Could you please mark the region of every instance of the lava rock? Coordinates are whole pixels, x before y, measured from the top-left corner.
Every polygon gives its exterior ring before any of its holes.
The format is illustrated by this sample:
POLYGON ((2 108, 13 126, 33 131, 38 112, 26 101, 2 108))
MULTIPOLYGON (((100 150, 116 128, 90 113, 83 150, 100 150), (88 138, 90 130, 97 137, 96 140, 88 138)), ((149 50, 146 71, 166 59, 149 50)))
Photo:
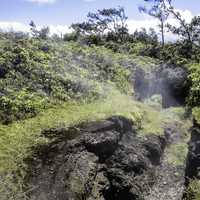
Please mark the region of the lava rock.
POLYGON ((137 135, 133 130, 133 123, 129 120, 123 117, 115 116, 105 120, 84 124, 74 127, 68 129, 64 128, 47 130, 44 133, 47 137, 54 138, 52 144, 41 148, 41 150, 34 154, 33 160, 30 166, 30 171, 27 177, 28 184, 32 188, 30 196, 33 200, 41 200, 45 199, 52 200, 77 200, 81 199, 90 200, 142 200, 143 192, 148 190, 154 179, 154 169, 159 163, 164 146, 163 139, 157 136, 153 136, 145 140, 137 137, 137 135), (74 132, 75 129, 75 133, 79 132, 74 139, 65 137, 70 131, 74 132), (59 138, 56 141, 56 132, 59 138), (61 137, 62 130, 64 137, 61 137), (155 162, 154 156, 157 157, 155 162))
POLYGON ((191 137, 189 144, 189 148, 187 158, 186 167, 186 171, 185 175, 186 179, 186 186, 189 184, 190 180, 195 179, 200 179, 200 125, 196 123, 194 123, 194 127, 192 128, 191 137))

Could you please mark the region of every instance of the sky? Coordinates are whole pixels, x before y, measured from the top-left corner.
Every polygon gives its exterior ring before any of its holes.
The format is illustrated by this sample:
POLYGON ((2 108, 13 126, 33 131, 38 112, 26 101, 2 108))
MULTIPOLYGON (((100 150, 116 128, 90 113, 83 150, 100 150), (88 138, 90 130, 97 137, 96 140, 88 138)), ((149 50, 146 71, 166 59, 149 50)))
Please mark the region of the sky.
MULTIPOLYGON (((13 29, 17 31, 29 31, 28 23, 32 20, 40 27, 50 25, 51 33, 60 33, 69 32, 69 27, 72 23, 85 21, 88 11, 96 11, 97 9, 106 8, 116 7, 120 5, 124 7, 127 14, 129 18, 128 21, 128 25, 131 33, 132 32, 142 27, 151 28, 149 27, 157 28, 157 21, 149 16, 142 14, 138 11, 138 6, 143 4, 145 0, 0 0, 0 29, 7 30, 13 29)), ((200 0, 174 0, 173 3, 174 7, 178 9, 188 21, 195 15, 200 15, 200 0)), ((170 19, 173 24, 177 23, 170 19)))

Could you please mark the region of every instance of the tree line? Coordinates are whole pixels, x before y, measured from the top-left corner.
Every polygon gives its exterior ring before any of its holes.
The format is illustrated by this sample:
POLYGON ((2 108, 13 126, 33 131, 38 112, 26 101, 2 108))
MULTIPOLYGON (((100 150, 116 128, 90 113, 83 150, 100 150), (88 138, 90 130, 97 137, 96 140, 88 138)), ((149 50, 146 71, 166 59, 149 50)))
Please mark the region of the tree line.
MULTIPOLYGON (((69 41, 79 41, 88 45, 103 45, 117 51, 119 46, 122 45, 127 44, 127 46, 131 44, 141 42, 144 46, 142 53, 155 57, 160 57, 164 54, 164 58, 169 57, 167 54, 173 52, 177 53, 187 59, 192 59, 194 56, 197 61, 199 56, 200 40, 200 16, 194 16, 190 23, 184 19, 180 12, 175 9, 173 5, 173 0, 140 0, 147 3, 138 7, 140 12, 145 13, 157 19, 159 23, 158 25, 160 34, 158 33, 151 27, 148 31, 144 28, 137 30, 132 34, 129 33, 127 21, 128 19, 124 8, 120 6, 116 8, 100 9, 95 12, 89 12, 86 21, 72 24, 71 27, 73 31, 62 36, 55 34, 51 37, 51 39, 69 41), (166 32, 170 32, 178 36, 179 39, 173 43, 166 43, 166 32), (173 17, 178 22, 176 26, 169 24, 168 21, 169 17, 173 17), (159 39, 159 35, 161 35, 161 42, 159 39)), ((38 28, 35 23, 31 20, 30 25, 31 34, 33 38, 42 39, 49 39, 50 37, 50 31, 49 27, 38 28)), ((18 37, 21 37, 18 32, 18 37)), ((173 55, 169 58, 172 59, 173 55)))

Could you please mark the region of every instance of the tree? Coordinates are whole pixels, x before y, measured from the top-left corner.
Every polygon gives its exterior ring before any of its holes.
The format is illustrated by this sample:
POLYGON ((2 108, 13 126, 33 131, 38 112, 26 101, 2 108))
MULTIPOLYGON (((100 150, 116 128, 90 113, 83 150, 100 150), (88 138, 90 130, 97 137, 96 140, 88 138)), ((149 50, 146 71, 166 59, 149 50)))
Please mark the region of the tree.
POLYGON ((72 28, 77 32, 81 34, 89 35, 93 34, 101 36, 103 36, 106 34, 113 35, 113 37, 117 38, 121 41, 124 41, 126 34, 127 36, 128 31, 126 22, 128 18, 125 13, 125 12, 124 8, 120 7, 116 8, 112 8, 99 10, 95 13, 93 13, 89 12, 87 16, 88 20, 88 21, 81 23, 72 24, 72 28))
POLYGON ((152 28, 150 28, 149 31, 148 36, 149 34, 149 40, 151 41, 148 41, 152 44, 157 44, 158 42, 158 37, 155 30, 152 28))
POLYGON ((151 27, 147 33, 147 30, 144 28, 143 27, 140 31, 136 30, 134 33, 134 38, 137 42, 138 41, 142 42, 146 44, 150 44, 154 45, 158 43, 158 37, 154 29, 152 28, 151 27))
POLYGON ((31 33, 33 37, 37 37, 38 36, 38 32, 36 26, 36 25, 32 19, 29 25, 30 25, 30 27, 31 33))
POLYGON ((196 16, 192 19, 190 23, 187 23, 185 19, 183 19, 181 15, 177 10, 176 12, 172 6, 170 9, 169 7, 169 12, 173 14, 174 18, 178 20, 180 25, 178 26, 173 26, 169 24, 167 24, 167 26, 171 32, 180 36, 185 40, 191 44, 198 43, 200 39, 200 16, 196 16))
POLYGON ((76 23, 71 25, 71 28, 75 30, 74 31, 78 34, 88 35, 89 33, 89 35, 92 34, 97 34, 97 32, 98 32, 96 27, 92 24, 88 22, 83 22, 81 23, 76 23))
POLYGON ((174 34, 176 34, 181 37, 182 41, 183 48, 185 53, 185 55, 187 58, 191 58, 191 57, 196 55, 196 53, 194 49, 194 47, 199 49, 200 45, 200 16, 195 16, 189 23, 181 16, 180 12, 177 11, 173 8, 175 7, 170 6, 168 9, 168 11, 173 17, 179 21, 179 26, 175 26, 168 24, 167 25, 168 29, 174 34))
POLYGON ((46 27, 44 27, 39 30, 38 30, 36 25, 32 19, 30 23, 29 26, 30 24, 30 29, 33 37, 43 39, 47 39, 50 33, 50 30, 48 26, 46 27))
POLYGON ((148 14, 149 15, 158 19, 160 24, 159 24, 161 35, 162 43, 162 47, 164 47, 165 41, 165 23, 168 18, 169 14, 167 7, 171 4, 171 0, 143 0, 150 3, 153 3, 151 7, 149 8, 148 8, 144 6, 140 6, 139 8, 140 12, 143 12, 148 14))
POLYGON ((37 33, 39 34, 38 37, 42 39, 48 39, 50 32, 50 30, 48 26, 46 27, 41 28, 39 32, 37 33))

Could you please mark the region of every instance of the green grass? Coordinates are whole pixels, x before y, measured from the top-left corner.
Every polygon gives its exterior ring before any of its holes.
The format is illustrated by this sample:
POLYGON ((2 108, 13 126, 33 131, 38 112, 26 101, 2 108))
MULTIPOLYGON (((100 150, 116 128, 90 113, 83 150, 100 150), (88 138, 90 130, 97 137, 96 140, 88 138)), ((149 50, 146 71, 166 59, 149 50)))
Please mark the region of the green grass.
POLYGON ((178 123, 176 124, 181 123, 182 126, 187 125, 186 130, 190 124, 190 120, 185 122, 187 122, 187 124, 182 124, 183 118, 183 116, 185 112, 183 108, 171 108, 163 110, 161 109, 159 109, 158 105, 156 109, 154 105, 151 106, 151 105, 140 104, 140 109, 143 113, 144 119, 143 117, 142 123, 142 127, 140 131, 139 131, 142 136, 154 134, 159 135, 163 135, 164 133, 164 128, 169 125, 171 124, 178 123))
POLYGON ((190 118, 185 118, 185 109, 180 107, 181 108, 170 108, 168 113, 169 117, 176 127, 176 131, 178 131, 181 135, 180 134, 181 139, 175 143, 171 144, 166 150, 167 156, 167 162, 175 166, 182 166, 185 164, 188 151, 188 143, 190 139, 190 134, 189 130, 192 126, 192 122, 190 118))
POLYGON ((192 180, 186 192, 187 196, 186 194, 187 198, 185 199, 190 200, 200 200, 200 180, 194 179, 196 180, 192 180))
POLYGON ((186 158, 188 150, 188 147, 187 142, 188 142, 190 138, 189 129, 192 125, 192 123, 190 119, 185 119, 184 117, 185 113, 185 109, 180 107, 181 108, 171 108, 163 110, 158 111, 160 110, 153 109, 153 107, 149 107, 143 104, 141 109, 142 109, 144 113, 143 112, 142 128, 139 132, 141 137, 148 135, 156 134, 157 135, 163 135, 165 127, 175 126, 178 132, 179 130, 182 135, 182 140, 177 143, 172 144, 166 149, 167 159, 168 163, 169 163, 175 166, 182 165, 184 165, 186 158))
POLYGON ((194 108, 193 108, 192 112, 194 119, 198 122, 196 123, 200 124, 200 107, 196 107, 194 108))
POLYGON ((30 154, 30 147, 42 142, 48 142, 42 138, 41 138, 40 134, 43 129, 47 129, 52 127, 69 126, 79 123, 83 121, 88 121, 102 119, 108 117, 112 115, 122 115, 133 119, 136 123, 140 121, 141 115, 140 111, 137 106, 135 102, 129 97, 121 94, 117 92, 113 92, 113 93, 103 100, 99 100, 95 102, 87 104, 71 103, 65 103, 61 105, 52 108, 40 113, 37 117, 18 122, 8 125, 0 125, 0 173, 6 173, 18 169, 19 165, 23 164, 23 159, 30 154))
POLYGON ((0 175, 1 179, 0 186, 0 196, 3 200, 12 199, 25 199, 22 187, 23 186, 22 179, 24 175, 26 167, 24 163, 24 159, 31 155, 31 147, 48 142, 47 140, 40 135, 42 130, 54 127, 58 127, 62 126, 66 127, 71 126, 74 124, 78 124, 84 121, 93 121, 103 119, 109 117, 113 115, 121 115, 132 119, 135 124, 135 126, 139 127, 142 118, 142 114, 138 105, 131 97, 124 95, 114 90, 108 97, 103 100, 102 99, 92 103, 66 103, 59 105, 40 113, 37 117, 32 118, 25 120, 13 123, 9 125, 0 125, 0 175), (13 181, 13 173, 15 173, 15 183, 13 181), (16 174, 17 170, 18 174, 16 174))
POLYGON ((169 163, 175 166, 183 166, 185 163, 188 151, 188 148, 187 141, 183 142, 180 142, 176 144, 171 145, 170 148, 167 149, 167 159, 168 163, 169 163))
POLYGON ((153 134, 162 135, 164 132, 164 125, 177 119, 179 119, 178 115, 182 116, 182 110, 169 110, 165 111, 157 110, 153 107, 134 101, 132 97, 121 93, 115 90, 114 90, 104 99, 100 99, 90 103, 77 102, 71 103, 66 102, 66 103, 55 106, 44 111, 37 115, 36 117, 13 123, 9 125, 0 125, 0 175, 1 179, 0 186, 0 196, 4 196, 3 200, 13 199, 18 200, 25 199, 22 187, 23 186, 22 179, 24 175, 26 167, 24 161, 24 159, 30 156, 32 152, 31 147, 49 142, 47 139, 41 136, 42 130, 50 128, 61 127, 68 127, 83 122, 100 120, 115 115, 120 115, 132 119, 139 132, 139 136, 143 136, 153 134), (13 172, 17 178, 15 184, 13 182, 13 172), (18 174, 15 174, 17 170, 18 174))

